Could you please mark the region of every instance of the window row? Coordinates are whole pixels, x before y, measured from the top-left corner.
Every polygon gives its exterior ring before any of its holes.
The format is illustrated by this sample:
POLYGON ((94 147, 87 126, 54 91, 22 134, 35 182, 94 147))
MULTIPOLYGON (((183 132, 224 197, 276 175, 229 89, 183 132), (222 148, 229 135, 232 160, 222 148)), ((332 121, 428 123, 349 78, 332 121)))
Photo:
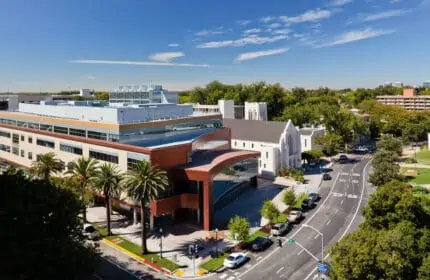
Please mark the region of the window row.
POLYGON ((8 132, 4 131, 0 131, 0 137, 4 137, 9 138, 11 137, 11 134, 8 132))
POLYGON ((90 149, 89 154, 89 156, 92 158, 103 161, 114 163, 118 164, 118 156, 114 155, 106 154, 101 152, 91 151, 90 149))
POLYGON ((6 145, 0 144, 0 150, 3 151, 4 151, 9 153, 11 149, 10 146, 6 145))
POLYGON ((84 154, 83 153, 83 152, 82 148, 71 146, 63 144, 60 144, 60 150, 66 152, 75 154, 80 155, 84 154))
POLYGON ((45 140, 37 139, 37 145, 50 148, 55 148, 55 144, 54 142, 45 140))

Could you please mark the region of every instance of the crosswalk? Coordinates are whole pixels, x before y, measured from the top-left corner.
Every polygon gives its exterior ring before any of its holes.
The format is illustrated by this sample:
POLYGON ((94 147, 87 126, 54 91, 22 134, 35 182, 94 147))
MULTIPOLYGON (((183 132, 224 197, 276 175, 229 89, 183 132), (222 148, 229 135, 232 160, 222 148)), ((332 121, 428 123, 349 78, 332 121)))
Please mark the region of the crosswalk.
POLYGON ((236 277, 241 273, 239 272, 234 272, 233 275, 226 273, 222 273, 224 274, 219 275, 219 279, 224 280, 238 280, 240 279, 236 277))
POLYGON ((358 198, 358 196, 353 194, 342 193, 336 192, 332 192, 332 196, 337 197, 345 197, 354 199, 358 198))

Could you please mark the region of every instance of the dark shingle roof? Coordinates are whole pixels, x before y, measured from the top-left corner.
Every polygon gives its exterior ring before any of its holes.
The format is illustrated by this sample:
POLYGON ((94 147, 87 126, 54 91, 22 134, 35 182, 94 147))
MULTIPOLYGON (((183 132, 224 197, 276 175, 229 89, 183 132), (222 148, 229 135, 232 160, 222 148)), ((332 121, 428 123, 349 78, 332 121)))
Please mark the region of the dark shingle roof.
POLYGON ((247 140, 263 142, 278 143, 281 135, 287 125, 287 122, 267 121, 249 120, 227 119, 223 119, 224 126, 230 128, 232 132, 232 139, 247 140))

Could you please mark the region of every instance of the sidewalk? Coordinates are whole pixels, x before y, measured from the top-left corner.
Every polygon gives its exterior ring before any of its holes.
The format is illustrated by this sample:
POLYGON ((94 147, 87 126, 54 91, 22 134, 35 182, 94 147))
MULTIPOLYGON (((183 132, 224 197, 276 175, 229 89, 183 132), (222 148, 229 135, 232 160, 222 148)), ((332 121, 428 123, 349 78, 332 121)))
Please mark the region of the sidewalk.
POLYGON ((405 168, 430 168, 430 165, 416 163, 416 164, 414 163, 410 164, 400 163, 399 166, 405 168))

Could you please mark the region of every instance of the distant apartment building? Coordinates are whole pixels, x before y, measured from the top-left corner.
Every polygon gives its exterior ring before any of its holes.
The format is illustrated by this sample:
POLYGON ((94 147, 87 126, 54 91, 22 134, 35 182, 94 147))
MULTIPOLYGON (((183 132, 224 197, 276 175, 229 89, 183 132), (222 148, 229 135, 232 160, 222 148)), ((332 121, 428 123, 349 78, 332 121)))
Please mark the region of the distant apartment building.
POLYGON ((418 110, 430 110, 430 96, 417 96, 414 89, 403 89, 403 95, 390 95, 378 96, 376 97, 379 102, 386 105, 392 105, 401 107, 407 110, 417 111, 418 110))
POLYGON ((224 119, 237 119, 268 121, 267 110, 267 104, 263 102, 247 102, 243 105, 234 105, 234 100, 219 100, 217 105, 212 105, 192 104, 194 112, 201 113, 221 113, 224 119))

